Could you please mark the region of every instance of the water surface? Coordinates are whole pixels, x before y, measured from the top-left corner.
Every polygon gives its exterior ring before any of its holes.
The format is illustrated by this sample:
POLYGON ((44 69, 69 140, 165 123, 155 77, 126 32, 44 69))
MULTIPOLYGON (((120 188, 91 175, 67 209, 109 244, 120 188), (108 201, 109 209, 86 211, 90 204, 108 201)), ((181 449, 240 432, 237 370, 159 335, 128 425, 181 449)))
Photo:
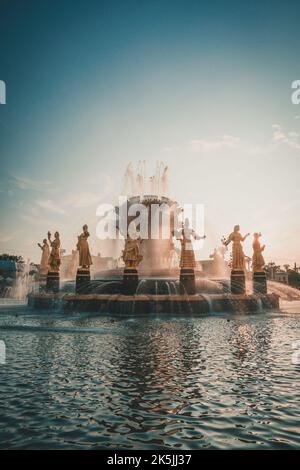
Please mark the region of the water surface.
POLYGON ((178 317, 170 315, 135 317, 101 317, 84 314, 69 314, 31 311, 25 306, 8 304, 0 306, 0 339, 6 343, 6 365, 0 365, 0 448, 51 449, 172 449, 229 448, 297 448, 300 444, 299 418, 300 410, 300 365, 292 364, 293 342, 300 339, 300 302, 288 302, 283 305, 283 312, 264 313, 248 315, 228 314, 197 317, 178 317))

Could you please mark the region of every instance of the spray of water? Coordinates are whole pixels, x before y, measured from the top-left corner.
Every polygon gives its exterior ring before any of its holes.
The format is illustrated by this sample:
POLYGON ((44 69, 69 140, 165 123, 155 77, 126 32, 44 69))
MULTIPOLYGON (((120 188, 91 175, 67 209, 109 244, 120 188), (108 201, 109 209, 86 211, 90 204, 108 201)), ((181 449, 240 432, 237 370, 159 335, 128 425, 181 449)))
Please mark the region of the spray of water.
POLYGON ((282 300, 286 300, 291 301, 296 300, 300 300, 300 290, 292 287, 285 284, 274 281, 268 281, 268 291, 275 294, 279 295, 282 300))

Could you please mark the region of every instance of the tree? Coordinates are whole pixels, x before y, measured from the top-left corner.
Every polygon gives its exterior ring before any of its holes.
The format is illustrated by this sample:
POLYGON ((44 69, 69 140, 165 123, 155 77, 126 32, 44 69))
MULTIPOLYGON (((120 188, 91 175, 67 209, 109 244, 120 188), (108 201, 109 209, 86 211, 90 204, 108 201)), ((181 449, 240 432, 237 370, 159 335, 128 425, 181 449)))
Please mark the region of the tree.
POLYGON ((25 262, 22 256, 18 255, 10 255, 5 253, 0 255, 0 260, 9 261, 13 261, 17 263, 23 263, 25 262))
POLYGON ((273 279, 275 273, 281 270, 281 266, 276 264, 275 262, 269 262, 265 267, 264 269, 269 279, 273 279))

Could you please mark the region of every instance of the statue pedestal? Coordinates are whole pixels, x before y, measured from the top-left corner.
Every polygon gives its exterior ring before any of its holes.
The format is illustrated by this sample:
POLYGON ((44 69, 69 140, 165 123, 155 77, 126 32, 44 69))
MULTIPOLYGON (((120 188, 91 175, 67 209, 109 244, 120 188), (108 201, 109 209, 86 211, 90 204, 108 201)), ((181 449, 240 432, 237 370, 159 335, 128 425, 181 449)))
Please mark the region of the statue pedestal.
POLYGON ((59 276, 59 272, 53 271, 49 271, 47 275, 46 286, 46 291, 50 293, 58 293, 59 291, 59 285, 60 281, 59 276))
POLYGON ((89 284, 90 280, 90 270, 88 269, 77 268, 76 281, 76 285, 75 289, 76 293, 83 293, 85 287, 89 284))
POLYGON ((234 294, 245 294, 246 289, 245 284, 245 272, 242 270, 232 270, 231 273, 231 293, 234 294))
POLYGON ((41 292, 45 291, 47 283, 47 273, 44 273, 39 275, 39 291, 41 292))
POLYGON ((124 295, 134 295, 136 292, 138 285, 138 273, 137 269, 133 268, 126 268, 124 269, 123 278, 123 291, 124 295))
POLYGON ((263 271, 259 271, 261 272, 254 272, 253 275, 253 292, 256 294, 267 294, 267 284, 266 273, 263 271))
POLYGON ((194 295, 196 291, 195 280, 195 276, 194 269, 192 268, 181 268, 180 271, 180 293, 183 294, 194 295))

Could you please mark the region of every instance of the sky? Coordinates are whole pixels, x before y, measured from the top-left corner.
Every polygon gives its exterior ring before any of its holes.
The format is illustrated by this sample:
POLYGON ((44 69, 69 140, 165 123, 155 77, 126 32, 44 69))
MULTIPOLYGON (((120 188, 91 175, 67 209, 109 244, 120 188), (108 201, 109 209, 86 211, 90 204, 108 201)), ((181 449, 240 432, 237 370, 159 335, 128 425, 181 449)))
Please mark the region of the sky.
MULTIPOLYGON (((0 0, 0 79, 6 82, 6 105, 0 105, 0 253, 22 254, 27 259, 38 261, 41 253, 37 245, 49 231, 60 230, 63 247, 70 253, 85 222, 89 225, 91 252, 106 254, 107 247, 96 237, 96 210, 99 203, 115 203, 120 192, 122 179, 127 163, 146 159, 149 174, 155 171, 156 161, 161 160, 170 168, 170 195, 180 203, 204 203, 206 240, 197 258, 207 258, 224 235, 228 235, 236 224, 240 224, 242 233, 262 231, 266 260, 284 264, 300 263, 300 188, 299 181, 300 159, 300 106, 291 103, 292 82, 300 78, 299 54, 300 48, 299 1, 218 1, 168 0, 136 1, 0 0)), ((251 255, 251 238, 245 245, 245 252, 251 255)))

